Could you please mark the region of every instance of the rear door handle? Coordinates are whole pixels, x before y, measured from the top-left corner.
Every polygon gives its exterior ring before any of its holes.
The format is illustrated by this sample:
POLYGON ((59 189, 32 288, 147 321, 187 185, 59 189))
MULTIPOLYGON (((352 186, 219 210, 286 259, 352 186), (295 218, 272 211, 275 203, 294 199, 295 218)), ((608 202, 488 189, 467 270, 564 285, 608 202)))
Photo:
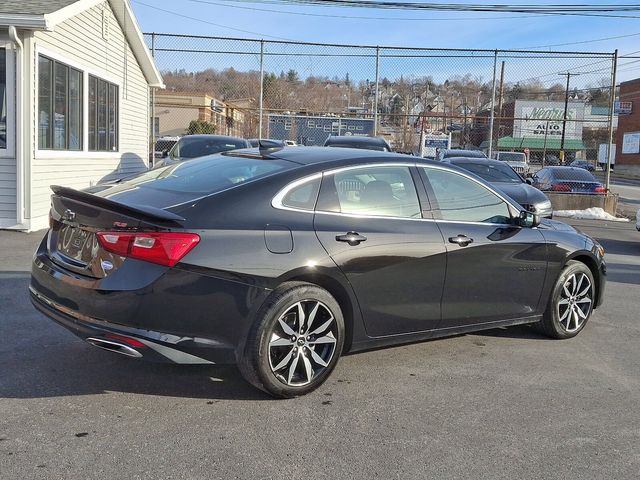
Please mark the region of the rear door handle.
POLYGON ((351 231, 343 235, 338 235, 335 237, 337 241, 343 242, 347 242, 351 246, 356 246, 363 242, 367 240, 367 237, 361 235, 356 232, 351 231))
POLYGON ((450 237, 449 240, 450 243, 455 243, 461 246, 466 246, 473 242, 473 239, 461 234, 458 235, 454 237, 450 237))

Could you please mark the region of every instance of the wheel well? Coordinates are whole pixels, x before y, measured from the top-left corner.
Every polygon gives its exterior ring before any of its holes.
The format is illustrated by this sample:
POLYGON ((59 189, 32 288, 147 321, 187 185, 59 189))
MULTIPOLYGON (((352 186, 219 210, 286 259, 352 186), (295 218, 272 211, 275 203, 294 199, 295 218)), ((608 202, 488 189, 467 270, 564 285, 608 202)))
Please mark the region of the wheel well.
POLYGON ((287 279, 289 281, 302 281, 314 284, 328 291, 336 300, 340 306, 343 314, 345 326, 345 339, 343 352, 348 352, 351 348, 353 337, 354 315, 354 306, 351 301, 349 294, 339 282, 329 276, 317 273, 309 274, 300 275, 287 279))
POLYGON ((568 259, 571 260, 578 261, 586 265, 590 270, 594 279, 596 292, 595 293, 595 298, 598 298, 601 286, 600 283, 600 278, 598 269, 598 265, 594 259, 587 255, 579 255, 568 259))

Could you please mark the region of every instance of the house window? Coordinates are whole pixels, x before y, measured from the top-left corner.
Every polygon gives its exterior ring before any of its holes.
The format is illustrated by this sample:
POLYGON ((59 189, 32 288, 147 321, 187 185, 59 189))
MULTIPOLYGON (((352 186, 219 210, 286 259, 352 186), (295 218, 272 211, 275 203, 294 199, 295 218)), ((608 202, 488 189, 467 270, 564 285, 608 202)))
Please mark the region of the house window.
POLYGON ((7 149, 7 96, 6 89, 7 85, 6 76, 6 49, 2 48, 0 50, 0 150, 7 149))
POLYGON ((89 151, 118 151, 118 131, 119 103, 118 86, 94 76, 89 75, 89 104, 88 108, 89 124, 89 151))
POLYGON ((82 100, 83 76, 82 72, 65 64, 40 55, 38 61, 38 103, 39 107, 38 124, 38 144, 40 149, 67 150, 82 150, 82 100))

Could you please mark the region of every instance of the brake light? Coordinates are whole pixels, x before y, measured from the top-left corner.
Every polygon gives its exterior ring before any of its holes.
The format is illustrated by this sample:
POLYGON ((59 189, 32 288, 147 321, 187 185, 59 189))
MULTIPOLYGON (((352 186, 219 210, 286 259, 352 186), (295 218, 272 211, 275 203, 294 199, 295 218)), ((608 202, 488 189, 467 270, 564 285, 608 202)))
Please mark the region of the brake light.
POLYGON ((122 336, 122 335, 107 333, 105 337, 110 339, 119 341, 127 344, 133 347, 142 348, 146 347, 146 345, 138 340, 133 338, 122 336))
POLYGON ((595 188, 595 192, 598 193, 604 194, 606 191, 604 187, 605 186, 600 185, 595 188))
POLYGON ((571 191, 571 189, 570 185, 564 184, 556 184, 552 186, 552 190, 554 191, 567 192, 571 191))
POLYGON ((102 247, 109 252, 125 257, 133 258, 171 267, 177 263, 196 246, 200 239, 198 235, 193 233, 163 232, 98 232, 97 237, 102 247))

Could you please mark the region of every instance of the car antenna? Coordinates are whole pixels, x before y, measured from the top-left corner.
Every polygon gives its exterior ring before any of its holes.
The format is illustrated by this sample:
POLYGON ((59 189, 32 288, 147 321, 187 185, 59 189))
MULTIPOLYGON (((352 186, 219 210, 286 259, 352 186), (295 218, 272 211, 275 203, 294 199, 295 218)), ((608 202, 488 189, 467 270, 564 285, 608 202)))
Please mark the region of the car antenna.
POLYGON ((273 158, 269 155, 283 149, 285 145, 284 142, 274 140, 260 139, 258 142, 259 151, 261 156, 264 158, 273 158))

